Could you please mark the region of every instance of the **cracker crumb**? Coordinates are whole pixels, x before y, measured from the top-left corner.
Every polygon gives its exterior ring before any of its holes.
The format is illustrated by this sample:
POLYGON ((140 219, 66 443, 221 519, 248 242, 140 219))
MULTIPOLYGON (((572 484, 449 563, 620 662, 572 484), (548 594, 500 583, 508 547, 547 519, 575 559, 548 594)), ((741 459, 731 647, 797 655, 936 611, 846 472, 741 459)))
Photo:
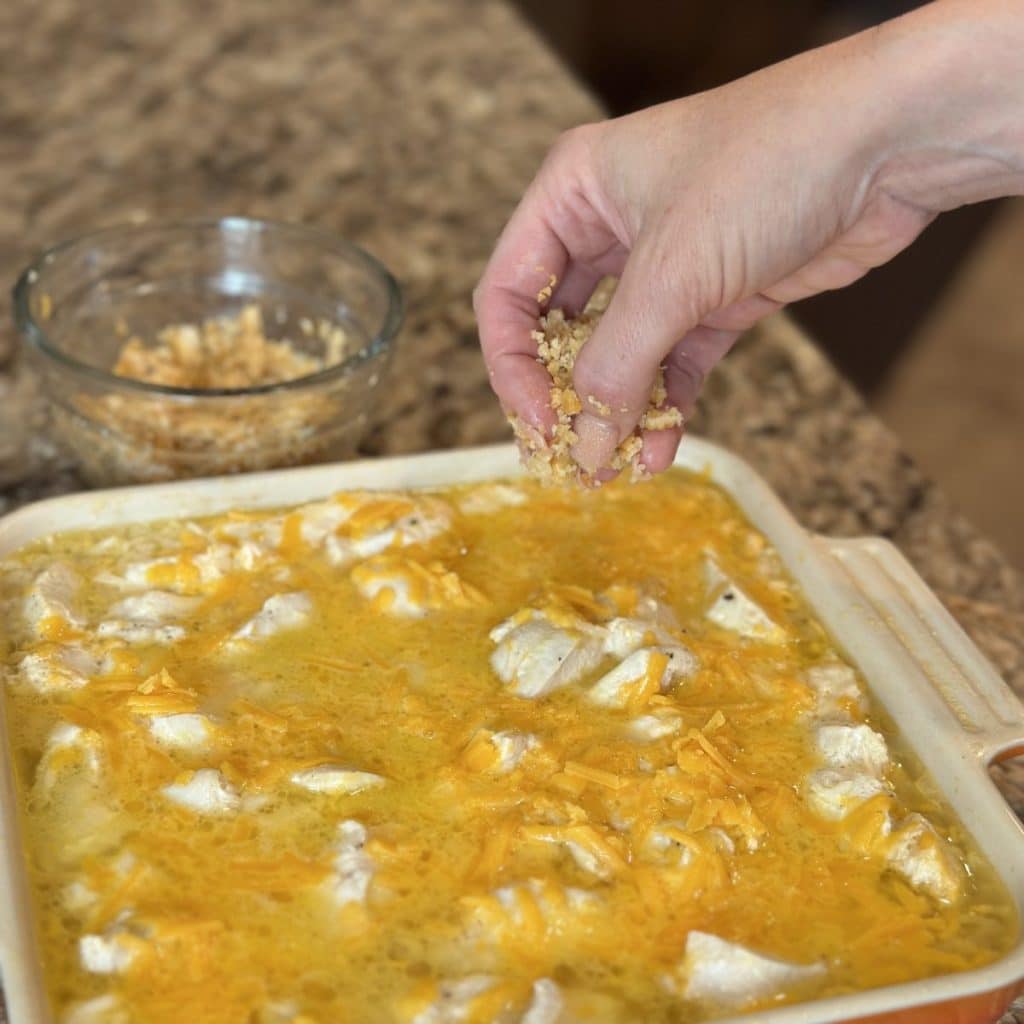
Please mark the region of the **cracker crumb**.
POLYGON ((543 306, 550 300, 557 282, 557 277, 553 274, 549 276, 548 283, 539 291, 536 297, 538 305, 543 306))
MULTIPOLYGON (((547 440, 516 417, 510 418, 522 455, 523 464, 529 474, 546 483, 572 482, 596 486, 596 481, 572 460, 571 451, 578 438, 573 429, 572 418, 583 409, 583 404, 572 383, 573 368, 580 351, 592 335, 603 312, 589 306, 579 317, 567 318, 562 310, 553 310, 540 318, 538 330, 531 333, 537 345, 537 359, 551 377, 550 406, 558 418, 551 437, 547 440)), ((663 370, 659 369, 648 408, 635 431, 618 446, 609 466, 618 472, 632 466, 634 480, 643 478, 645 471, 639 460, 642 447, 642 431, 670 429, 682 425, 683 419, 679 410, 667 404, 663 370)), ((609 406, 589 394, 586 403, 604 416, 611 414, 609 406)))
MULTIPOLYGON (((199 405, 183 397, 121 393, 76 395, 75 406, 90 420, 106 428, 98 441, 91 435, 82 444, 71 418, 60 432, 79 455, 86 476, 99 482, 175 479, 181 477, 229 473, 318 461, 331 444, 339 394, 327 388, 308 392, 211 397, 199 405)), ((355 347, 344 330, 331 321, 302 319, 299 323, 300 334, 317 342, 318 354, 303 351, 286 338, 276 340, 266 337, 261 307, 250 303, 235 316, 212 318, 197 324, 172 324, 159 331, 152 345, 134 334, 122 344, 113 368, 113 374, 151 384, 197 390, 233 390, 279 384, 322 371, 343 361, 355 347)))
POLYGON ((320 320, 316 334, 326 344, 323 357, 302 353, 287 339, 277 341, 266 338, 262 313, 258 306, 250 303, 235 317, 210 318, 200 325, 184 324, 171 325, 158 332, 156 345, 147 345, 140 337, 132 336, 123 344, 113 369, 115 375, 154 384, 193 389, 235 389, 279 383, 317 372, 338 361, 344 351, 345 335, 340 327, 320 320))
POLYGON ((634 484, 647 482, 653 479, 653 476, 645 464, 638 459, 632 465, 630 475, 630 482, 634 484))

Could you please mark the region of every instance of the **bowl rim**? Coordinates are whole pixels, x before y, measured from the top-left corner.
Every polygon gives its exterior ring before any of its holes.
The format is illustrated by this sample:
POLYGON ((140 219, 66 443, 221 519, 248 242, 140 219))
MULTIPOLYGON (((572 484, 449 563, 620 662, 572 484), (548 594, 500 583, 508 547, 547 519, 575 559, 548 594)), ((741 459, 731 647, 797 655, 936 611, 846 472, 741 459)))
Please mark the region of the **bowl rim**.
POLYGON ((41 251, 19 275, 12 289, 12 308, 15 325, 24 344, 62 368, 108 388, 177 399, 232 398, 305 390, 341 377, 389 350, 404 320, 405 302, 398 281, 383 263, 363 248, 327 230, 305 224, 262 218, 231 215, 227 216, 129 222, 109 226, 74 236, 41 251), (69 250, 83 243, 125 234, 209 228, 290 234, 316 243, 360 264, 384 284, 387 308, 381 324, 364 347, 332 366, 280 382, 237 388, 192 388, 151 383, 128 377, 123 377, 81 361, 55 344, 31 311, 30 296, 42 271, 69 250))

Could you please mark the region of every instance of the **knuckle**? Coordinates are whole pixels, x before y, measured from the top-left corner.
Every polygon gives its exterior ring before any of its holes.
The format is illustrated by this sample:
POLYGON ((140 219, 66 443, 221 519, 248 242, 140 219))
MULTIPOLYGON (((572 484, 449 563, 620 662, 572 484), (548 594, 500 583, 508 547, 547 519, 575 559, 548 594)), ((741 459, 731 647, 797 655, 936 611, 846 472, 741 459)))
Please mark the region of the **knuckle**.
POLYGON ((551 149, 551 153, 557 157, 571 152, 578 146, 581 133, 580 127, 573 127, 560 132, 555 141, 551 149))
POLYGON ((646 234, 637 254, 642 265, 646 289, 655 308, 672 307, 681 315, 690 311, 678 309, 693 292, 694 267, 678 234, 671 224, 662 223, 646 234), (681 287, 684 281, 688 285, 685 289, 681 287))
POLYGON ((560 166, 564 163, 574 166, 589 157, 592 141, 601 127, 597 124, 584 124, 567 129, 560 133, 551 147, 545 162, 545 167, 560 166))
POLYGON ((617 420, 630 413, 633 403, 632 387, 629 382, 628 371, 589 360, 581 360, 576 366, 573 377, 574 386, 585 410, 608 419, 617 420))
POLYGON ((666 362, 666 369, 674 374, 677 380, 686 390, 696 394, 703 385, 706 375, 703 370, 685 350, 672 350, 666 362))

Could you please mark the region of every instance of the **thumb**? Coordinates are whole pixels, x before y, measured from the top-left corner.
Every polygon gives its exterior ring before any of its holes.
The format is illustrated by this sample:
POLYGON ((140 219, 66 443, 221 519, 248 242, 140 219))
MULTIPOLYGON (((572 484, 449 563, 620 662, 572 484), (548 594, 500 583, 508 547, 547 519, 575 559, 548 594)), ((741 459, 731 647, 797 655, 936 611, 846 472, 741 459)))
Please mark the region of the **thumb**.
MULTIPOLYGON (((652 261, 635 250, 607 309, 591 337, 579 353, 573 373, 574 387, 582 402, 582 410, 575 418, 573 429, 578 439, 571 453, 582 469, 591 474, 608 465, 617 446, 633 432, 648 407, 659 367, 673 347, 699 320, 697 309, 685 289, 671 282, 683 279, 650 269, 665 261, 652 261)), ((678 265, 678 255, 673 253, 670 260, 678 265)))

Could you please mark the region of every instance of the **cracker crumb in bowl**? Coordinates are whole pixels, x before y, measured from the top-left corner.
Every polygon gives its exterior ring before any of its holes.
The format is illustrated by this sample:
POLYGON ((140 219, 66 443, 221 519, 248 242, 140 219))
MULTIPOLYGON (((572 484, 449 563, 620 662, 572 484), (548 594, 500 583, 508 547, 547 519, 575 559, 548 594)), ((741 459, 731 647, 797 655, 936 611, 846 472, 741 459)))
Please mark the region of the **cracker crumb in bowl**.
POLYGON ((369 255, 331 235, 304 227, 238 218, 163 225, 135 225, 98 232, 45 252, 22 276, 15 289, 15 316, 32 363, 51 402, 52 431, 90 483, 104 485, 228 474, 351 457, 367 428, 374 394, 386 369, 402 315, 401 295, 392 276, 369 255))
POLYGON ((317 328, 305 317, 300 325, 307 337, 316 334, 328 343, 323 356, 310 355, 296 348, 289 339, 271 340, 265 335, 262 311, 257 304, 249 304, 235 317, 213 317, 198 324, 174 324, 159 331, 156 345, 149 346, 139 337, 133 336, 122 346, 113 369, 115 375, 154 384, 195 389, 222 389, 243 388, 278 383, 321 371, 340 362, 345 354, 348 338, 343 328, 321 321, 326 329, 317 328))
MULTIPOLYGON (((509 418, 519 444, 524 467, 530 475, 545 483, 562 483, 573 482, 593 485, 598 483, 576 463, 570 452, 578 439, 573 427, 573 419, 585 405, 573 386, 573 370, 580 351, 594 333, 603 311, 598 303, 592 302, 578 317, 570 318, 560 309, 551 310, 540 318, 539 327, 531 336, 537 345, 537 360, 547 371, 551 381, 549 402, 557 420, 550 437, 545 437, 516 416, 509 418)), ((648 406, 636 430, 619 443, 609 467, 617 472, 630 468, 633 481, 645 479, 647 475, 639 458, 642 448, 642 431, 671 429, 682 425, 683 418, 679 410, 668 405, 663 372, 659 369, 648 406)), ((610 411, 607 405, 588 394, 587 405, 606 416, 610 411)))
MULTIPOLYGON (((202 407, 167 402, 159 403, 131 394, 82 395, 75 401, 82 414, 109 428, 105 442, 93 450, 78 453, 91 478, 105 476, 104 462, 114 459, 136 479, 156 479, 195 474, 178 471, 202 466, 202 475, 229 473, 315 459, 334 412, 333 402, 319 394, 293 396, 289 402, 268 403, 263 395, 202 407), (142 445, 143 458, 119 440, 125 434, 142 445), (278 449, 266 443, 271 430, 283 441, 278 449)), ((212 317, 199 324, 174 324, 160 330, 152 346, 134 334, 122 345, 112 370, 115 376, 153 385, 196 390, 248 389, 281 383, 317 373, 341 362, 348 340, 342 328, 334 327, 323 355, 315 356, 297 349, 289 339, 273 340, 266 337, 261 308, 250 303, 236 316, 212 317)), ((76 420, 57 415, 57 425, 74 431, 76 420)), ((63 438, 74 447, 73 433, 63 438)))

